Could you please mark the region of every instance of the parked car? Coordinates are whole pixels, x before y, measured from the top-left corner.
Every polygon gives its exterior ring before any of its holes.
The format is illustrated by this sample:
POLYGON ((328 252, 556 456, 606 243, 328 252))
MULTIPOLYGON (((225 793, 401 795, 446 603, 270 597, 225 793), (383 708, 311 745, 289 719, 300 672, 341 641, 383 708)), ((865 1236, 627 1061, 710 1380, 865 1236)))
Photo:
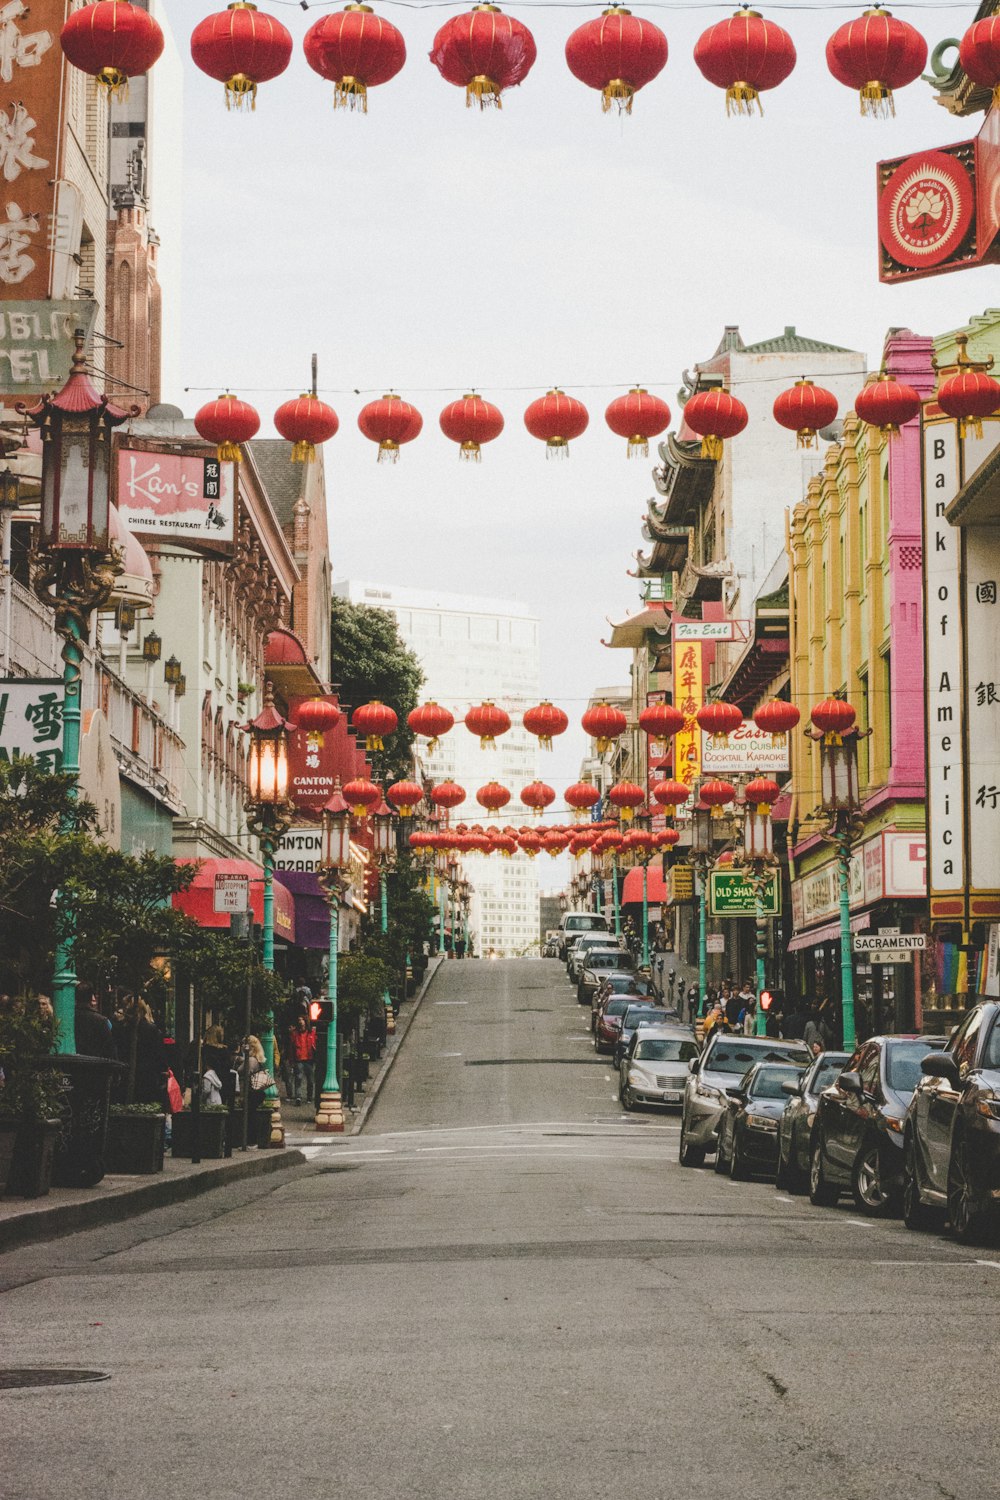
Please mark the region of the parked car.
POLYGON ((595 1030, 597 1014, 602 1003, 610 994, 627 994, 636 999, 648 999, 655 1002, 656 997, 650 981, 630 971, 620 969, 608 971, 603 974, 600 983, 591 998, 591 1030, 595 1030))
POLYGON ((811 1055, 801 1042, 713 1033, 700 1056, 689 1064, 689 1075, 685 1085, 679 1152, 680 1164, 686 1167, 703 1166, 706 1154, 715 1151, 720 1116, 728 1101, 726 1090, 742 1077, 756 1062, 793 1063, 804 1068, 811 1062, 811 1055))
POLYGON ((920 1060, 921 1073, 910 1101, 905 1122, 903 1154, 903 1217, 908 1229, 928 1227, 946 1211, 953 1231, 962 1242, 975 1242, 996 1230, 1000 1213, 1000 1002, 988 1001, 969 1010, 944 1050, 931 1052, 920 1060))
POLYGON ((810 1200, 817 1205, 834 1206, 842 1192, 850 1190, 860 1211, 873 1216, 902 1210, 904 1123, 908 1105, 920 1077, 920 1061, 930 1050, 944 1048, 946 1038, 877 1036, 861 1043, 836 1081, 820 1095, 810 1149, 810 1200))
MULTIPOLYGON (((607 1053, 612 1052, 617 1041, 623 1015, 635 1002, 635 998, 628 995, 612 995, 602 1007, 598 1015, 594 1034, 595 1046, 598 1053, 607 1053)), ((639 1002, 648 1004, 652 1010, 652 1002, 639 1002)))
POLYGON ((613 939, 606 934, 587 934, 576 941, 570 950, 567 967, 570 979, 574 984, 578 983, 583 967, 592 953, 599 951, 610 952, 618 958, 618 968, 629 969, 634 967, 634 963, 628 951, 615 943, 613 939))
POLYGON ((602 914, 578 911, 565 913, 561 920, 557 941, 559 957, 565 959, 568 945, 577 936, 586 932, 600 932, 606 934, 611 931, 607 917, 602 914))
POLYGON ((699 1045, 688 1028, 668 1024, 642 1026, 635 1031, 620 1063, 619 1092, 622 1105, 627 1110, 633 1110, 640 1104, 655 1104, 680 1108, 689 1061, 698 1056, 699 1045))
POLYGON ((648 1026, 671 1024, 680 1025, 680 1018, 676 1010, 646 1001, 638 1001, 632 996, 632 1002, 622 1016, 613 1050, 614 1066, 619 1067, 627 1049, 637 1031, 648 1026))
POLYGON ((627 972, 631 961, 627 953, 620 949, 595 948, 590 950, 582 962, 580 973, 577 983, 577 1001, 582 1004, 590 1004, 604 974, 612 972, 627 972))
POLYGON ((779 1123, 776 1186, 795 1193, 807 1191, 809 1177, 810 1144, 819 1095, 826 1087, 833 1083, 849 1062, 849 1054, 841 1052, 828 1051, 817 1057, 804 1076, 782 1083, 783 1092, 788 1096, 779 1123))
POLYGON ((715 1172, 728 1171, 733 1180, 743 1180, 755 1172, 772 1175, 777 1167, 779 1122, 786 1100, 782 1085, 798 1083, 802 1076, 802 1065, 784 1063, 756 1062, 736 1085, 727 1088, 728 1101, 720 1116, 715 1172))

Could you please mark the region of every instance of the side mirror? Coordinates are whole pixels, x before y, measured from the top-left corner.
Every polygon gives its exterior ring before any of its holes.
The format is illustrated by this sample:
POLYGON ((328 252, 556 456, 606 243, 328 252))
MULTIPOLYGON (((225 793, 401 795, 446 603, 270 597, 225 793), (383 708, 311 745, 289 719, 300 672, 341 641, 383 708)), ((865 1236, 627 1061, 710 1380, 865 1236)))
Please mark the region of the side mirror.
POLYGON ((730 1097, 738 1100, 742 1100, 746 1097, 743 1090, 738 1087, 726 1087, 726 1094, 730 1097))
POLYGON ((783 1092, 790 1096, 795 1097, 801 1096, 802 1092, 802 1086, 800 1082, 793 1080, 784 1080, 781 1084, 781 1088, 783 1092))
POLYGON ((859 1096, 863 1094, 862 1082, 859 1073, 853 1070, 843 1072, 838 1079, 838 1086, 845 1092, 855 1094, 859 1096))
POLYGON ((953 1054, 946 1052, 932 1052, 921 1059, 920 1066, 921 1071, 925 1076, 942 1078, 957 1087, 960 1082, 960 1078, 958 1066, 953 1054))
POLYGON ((700 1057, 692 1057, 689 1063, 689 1072, 693 1074, 697 1073, 699 1067, 700 1057))

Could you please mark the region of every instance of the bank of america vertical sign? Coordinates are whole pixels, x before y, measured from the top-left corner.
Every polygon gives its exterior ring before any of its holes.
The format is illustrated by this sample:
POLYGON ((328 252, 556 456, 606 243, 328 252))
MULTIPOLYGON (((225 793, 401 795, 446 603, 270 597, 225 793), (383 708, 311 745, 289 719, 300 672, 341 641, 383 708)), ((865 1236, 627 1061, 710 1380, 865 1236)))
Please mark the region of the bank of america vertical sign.
POLYGON ((961 451, 956 422, 943 416, 937 419, 924 415, 923 455, 926 723, 928 850, 928 889, 932 919, 966 921, 966 886, 965 789, 963 769, 964 711, 963 692, 961 532, 946 521, 945 509, 961 488, 961 451))
MULTIPOLYGON (((967 751, 967 781, 966 862, 968 885, 969 920, 996 920, 1000 913, 1000 571, 995 528, 969 524, 961 528, 965 652, 964 715, 967 751)), ((1000 440, 1000 424, 986 419, 981 437, 968 435, 963 444, 962 484, 975 474, 1000 440)))

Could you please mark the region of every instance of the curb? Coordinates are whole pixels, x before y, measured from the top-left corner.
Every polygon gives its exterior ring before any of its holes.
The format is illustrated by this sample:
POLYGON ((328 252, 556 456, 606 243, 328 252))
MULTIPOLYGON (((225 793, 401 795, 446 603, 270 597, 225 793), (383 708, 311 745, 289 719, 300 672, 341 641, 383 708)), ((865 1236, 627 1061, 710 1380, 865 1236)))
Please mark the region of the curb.
POLYGON ((213 1189, 305 1164, 308 1160, 301 1151, 293 1148, 252 1157, 244 1161, 229 1161, 203 1171, 173 1178, 161 1178, 101 1197, 74 1203, 31 1209, 0 1221, 0 1253, 28 1243, 59 1237, 83 1229, 114 1222, 195 1197, 213 1189))
POLYGON ((428 971, 420 990, 415 997, 404 1026, 397 1030, 395 1044, 365 1092, 365 1102, 350 1131, 351 1136, 359 1135, 364 1127, 368 1116, 399 1053, 402 1045, 436 974, 446 960, 438 956, 428 971))

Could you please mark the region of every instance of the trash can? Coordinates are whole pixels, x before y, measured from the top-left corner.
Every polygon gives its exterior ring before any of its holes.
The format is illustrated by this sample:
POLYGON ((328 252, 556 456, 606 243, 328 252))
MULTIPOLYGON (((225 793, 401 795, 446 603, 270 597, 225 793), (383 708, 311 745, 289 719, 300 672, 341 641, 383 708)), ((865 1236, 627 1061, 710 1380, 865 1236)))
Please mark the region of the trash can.
POLYGON ((64 1100, 53 1168, 53 1183, 63 1187, 87 1187, 97 1185, 105 1175, 105 1154, 112 1078, 127 1072, 126 1065, 119 1061, 79 1054, 57 1054, 45 1059, 40 1065, 54 1069, 61 1075, 64 1093, 64 1100))

